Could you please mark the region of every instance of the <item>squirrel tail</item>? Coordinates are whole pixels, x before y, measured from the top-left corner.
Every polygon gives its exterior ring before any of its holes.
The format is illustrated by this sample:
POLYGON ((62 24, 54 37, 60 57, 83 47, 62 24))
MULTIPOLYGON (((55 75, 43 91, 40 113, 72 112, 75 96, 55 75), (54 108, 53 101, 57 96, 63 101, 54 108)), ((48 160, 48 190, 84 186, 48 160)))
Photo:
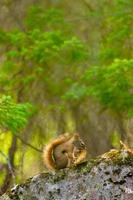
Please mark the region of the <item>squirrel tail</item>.
POLYGON ((43 159, 44 165, 45 165, 47 169, 51 170, 55 170, 56 169, 56 165, 53 155, 54 148, 60 144, 61 144, 69 140, 72 136, 66 133, 67 134, 64 134, 59 137, 53 141, 51 142, 53 143, 51 143, 44 148, 43 153, 43 159))

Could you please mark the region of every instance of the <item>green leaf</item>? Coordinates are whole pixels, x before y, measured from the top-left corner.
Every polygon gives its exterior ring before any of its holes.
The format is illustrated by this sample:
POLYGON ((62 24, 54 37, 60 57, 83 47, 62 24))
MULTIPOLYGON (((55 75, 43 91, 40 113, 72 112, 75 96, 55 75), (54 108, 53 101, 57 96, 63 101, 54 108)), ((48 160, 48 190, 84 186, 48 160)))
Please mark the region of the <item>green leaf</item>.
POLYGON ((0 124, 1 128, 6 128, 12 131, 12 133, 17 133, 27 124, 28 120, 28 119, 31 115, 33 110, 33 108, 30 103, 21 104, 23 103, 19 104, 15 103, 11 97, 11 96, 2 95, 0 99, 0 124))

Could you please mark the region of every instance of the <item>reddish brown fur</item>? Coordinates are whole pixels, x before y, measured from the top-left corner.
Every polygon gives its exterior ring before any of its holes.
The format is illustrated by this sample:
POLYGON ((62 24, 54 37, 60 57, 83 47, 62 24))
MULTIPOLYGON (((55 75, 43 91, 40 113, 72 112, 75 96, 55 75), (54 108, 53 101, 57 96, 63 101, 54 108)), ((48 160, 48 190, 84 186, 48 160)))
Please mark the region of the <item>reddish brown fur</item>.
POLYGON ((53 152, 56 147, 61 144, 69 140, 72 136, 71 136, 67 134, 63 134, 63 135, 59 137, 53 141, 48 145, 47 144, 46 149, 45 147, 43 153, 43 157, 44 165, 48 168, 46 169, 52 170, 56 169, 56 165, 53 157, 53 152))
POLYGON ((86 160, 87 152, 87 151, 83 142, 80 138, 79 134, 70 135, 68 134, 64 134, 54 140, 48 145, 46 147, 43 152, 43 157, 44 165, 45 165, 47 169, 51 170, 60 169, 67 167, 70 167, 74 165, 77 165, 85 161, 86 160))

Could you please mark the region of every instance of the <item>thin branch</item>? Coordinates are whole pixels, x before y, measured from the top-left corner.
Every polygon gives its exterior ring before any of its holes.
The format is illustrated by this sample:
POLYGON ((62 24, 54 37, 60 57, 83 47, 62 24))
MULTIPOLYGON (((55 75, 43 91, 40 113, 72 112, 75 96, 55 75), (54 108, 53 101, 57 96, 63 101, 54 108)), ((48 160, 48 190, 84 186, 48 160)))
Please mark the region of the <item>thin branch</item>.
POLYGON ((19 136, 17 135, 15 136, 23 143, 33 149, 37 151, 42 153, 43 151, 40 149, 39 149, 27 142, 19 136))
POLYGON ((94 11, 94 10, 90 4, 90 3, 85 0, 82 0, 88 9, 92 12, 94 11))

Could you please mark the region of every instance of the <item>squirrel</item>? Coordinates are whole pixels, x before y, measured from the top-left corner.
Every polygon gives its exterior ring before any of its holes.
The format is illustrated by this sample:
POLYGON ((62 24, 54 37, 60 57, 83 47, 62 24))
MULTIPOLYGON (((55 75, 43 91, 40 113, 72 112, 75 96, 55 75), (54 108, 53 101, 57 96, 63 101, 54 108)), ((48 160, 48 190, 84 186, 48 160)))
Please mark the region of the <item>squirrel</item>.
POLYGON ((75 166, 84 162, 87 160, 87 150, 84 143, 80 137, 78 133, 73 134, 75 135, 70 135, 67 133, 60 136, 54 140, 44 148, 43 154, 43 158, 44 164, 48 170, 53 170, 67 168, 67 167, 69 168, 73 166, 75 166))

